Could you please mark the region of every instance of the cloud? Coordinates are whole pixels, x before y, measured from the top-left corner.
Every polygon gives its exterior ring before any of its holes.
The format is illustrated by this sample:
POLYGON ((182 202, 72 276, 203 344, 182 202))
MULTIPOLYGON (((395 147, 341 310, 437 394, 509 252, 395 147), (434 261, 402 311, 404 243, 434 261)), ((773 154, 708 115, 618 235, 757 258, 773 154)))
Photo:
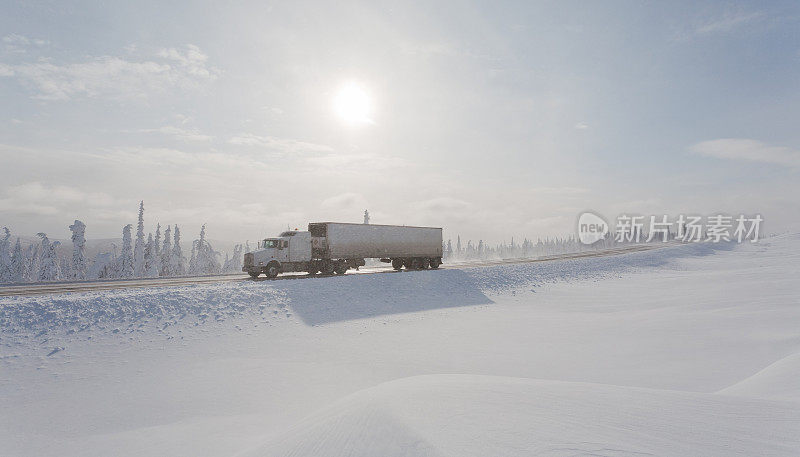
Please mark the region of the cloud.
POLYGON ((399 46, 400 51, 406 54, 424 57, 452 56, 460 54, 452 44, 443 42, 408 42, 406 43, 400 43, 399 46))
POLYGON ((542 231, 558 231, 558 229, 564 226, 567 219, 565 216, 550 216, 552 217, 537 218, 529 220, 525 223, 525 227, 542 231))
POLYGON ((321 204, 322 207, 326 209, 339 210, 343 211, 367 208, 368 204, 366 199, 362 194, 349 192, 327 198, 321 204))
POLYGON ((724 33, 761 18, 765 15, 761 12, 727 11, 722 15, 703 22, 696 25, 694 29, 696 34, 703 34, 724 33))
POLYGON ((672 40, 678 42, 686 42, 698 37, 704 37, 728 33, 745 26, 752 25, 767 16, 763 12, 729 8, 722 13, 718 13, 712 16, 699 17, 675 30, 672 40))
POLYGON ((412 207, 420 211, 435 213, 443 213, 464 212, 470 209, 471 205, 466 201, 450 197, 438 197, 431 199, 412 203, 412 207))
POLYGON ((34 46, 41 47, 50 43, 46 40, 29 38, 28 37, 16 34, 11 34, 3 37, 2 39, 3 47, 6 52, 22 54, 27 52, 27 48, 34 46))
POLYGON ((172 126, 164 126, 156 129, 140 129, 139 132, 146 133, 159 133, 170 136, 179 140, 186 141, 196 142, 211 141, 215 137, 201 133, 199 129, 194 128, 190 129, 186 129, 172 126))
POLYGON ((139 169, 153 169, 164 175, 175 173, 183 174, 190 170, 198 179, 201 175, 207 178, 211 176, 218 176, 218 180, 230 177, 226 174, 241 169, 243 163, 247 163, 251 168, 263 163, 259 158, 238 154, 229 154, 217 151, 188 152, 178 149, 142 147, 126 147, 113 149, 95 153, 88 153, 89 156, 130 170, 139 169))
POLYGON ((0 198, 0 211, 26 216, 30 215, 43 216, 50 216, 59 214, 60 209, 48 204, 30 203, 16 201, 12 199, 0 198))
POLYGON ((258 147, 289 154, 296 153, 329 153, 335 151, 330 146, 291 139, 271 137, 272 136, 261 136, 245 133, 228 139, 228 143, 232 145, 258 147))
POLYGON ((6 189, 5 194, 7 197, 26 202, 43 201, 74 203, 86 204, 92 206, 110 206, 116 202, 108 195, 101 192, 87 192, 74 187, 58 185, 54 186, 45 185, 39 182, 30 182, 24 184, 10 187, 6 189))
POLYGON ((0 201, 0 210, 25 215, 55 215, 63 212, 65 208, 76 207, 87 207, 96 208, 109 207, 117 203, 115 199, 102 192, 87 192, 74 187, 58 185, 54 186, 45 185, 39 182, 31 182, 6 188, 0 201))
POLYGON ((772 146, 753 139, 742 139, 730 138, 728 139, 719 139, 701 142, 690 147, 691 151, 703 155, 723 159, 770 163, 794 167, 800 167, 800 150, 779 146, 772 146))
POLYGON ((182 50, 175 48, 161 49, 157 54, 160 58, 173 61, 188 74, 204 79, 214 79, 216 76, 206 65, 208 58, 197 46, 189 44, 182 50))
POLYGON ((68 100, 81 97, 118 99, 143 98, 175 88, 184 89, 194 89, 216 78, 217 70, 207 67, 207 56, 196 46, 188 45, 181 50, 175 48, 163 49, 157 53, 155 57, 145 60, 129 60, 114 56, 91 57, 87 61, 75 63, 58 64, 49 59, 42 59, 32 62, 10 65, 0 65, 0 77, 15 77, 34 91, 33 98, 44 100, 68 100))
POLYGON ((564 196, 571 196, 582 195, 588 193, 590 189, 579 187, 570 187, 564 186, 562 187, 538 187, 532 188, 529 190, 535 194, 542 194, 564 196))

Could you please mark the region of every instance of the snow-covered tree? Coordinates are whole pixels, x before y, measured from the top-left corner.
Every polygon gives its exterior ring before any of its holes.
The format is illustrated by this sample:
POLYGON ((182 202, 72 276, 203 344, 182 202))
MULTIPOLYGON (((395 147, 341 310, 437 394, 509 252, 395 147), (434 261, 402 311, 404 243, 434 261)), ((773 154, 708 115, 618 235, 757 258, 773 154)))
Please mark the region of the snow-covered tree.
POLYGON ((179 228, 176 224, 175 226, 173 248, 171 259, 171 266, 172 274, 178 276, 186 274, 186 271, 184 263, 184 259, 180 242, 180 232, 179 228))
POLYGON ((156 225, 157 227, 154 240, 153 251, 153 268, 155 271, 155 276, 159 276, 161 274, 162 266, 161 268, 162 263, 161 254, 162 245, 160 223, 156 225))
POLYGON ((147 277, 157 277, 160 272, 156 265, 157 261, 157 256, 155 250, 155 245, 152 233, 150 233, 146 242, 145 247, 144 260, 145 264, 144 271, 144 275, 147 277))
POLYGON ((11 235, 10 231, 7 227, 3 227, 3 234, 0 238, 0 283, 5 282, 11 282, 11 263, 10 242, 9 240, 11 235))
MULTIPOLYGON (((205 246, 207 242, 205 238, 205 224, 201 226, 200 236, 198 240, 196 240, 196 269, 202 272, 205 268, 205 263, 207 260, 204 256, 205 246)), ((287 229, 288 231, 288 224, 287 229)))
POLYGON ((72 265, 72 260, 65 256, 58 256, 57 258, 60 266, 59 269, 60 275, 60 279, 73 279, 74 272, 72 265))
POLYGON ((164 233, 164 237, 163 244, 161 250, 161 266, 160 275, 167 277, 173 275, 172 270, 172 259, 173 251, 171 245, 171 230, 170 226, 167 226, 164 233))
POLYGON ((368 210, 365 210, 364 213, 364 224, 369 224, 370 222, 370 218, 368 210))
POLYGON ((227 253, 222 269, 223 272, 240 272, 242 268, 242 257, 243 245, 238 244, 234 246, 233 254, 229 257, 227 253))
POLYGON ((200 237, 193 245, 192 257, 194 261, 189 263, 193 266, 189 268, 191 274, 219 274, 221 267, 216 257, 220 254, 215 251, 208 241, 206 240, 205 225, 201 227, 200 237))
POLYGON ((73 252, 72 261, 72 277, 78 280, 82 280, 86 279, 87 268, 85 256, 85 224, 81 221, 75 220, 73 224, 69 227, 72 233, 73 252))
POLYGON ((121 253, 118 259, 118 277, 123 278, 130 278, 134 276, 134 261, 132 245, 132 225, 128 224, 123 229, 123 244, 121 253))
POLYGON ((10 266, 10 282, 19 283, 26 281, 26 266, 27 262, 24 256, 19 237, 17 239, 12 254, 10 266))
POLYGON ((87 277, 94 279, 111 279, 116 277, 115 266, 115 261, 112 253, 106 252, 102 253, 98 253, 87 272, 87 277))
POLYGON ((196 260, 198 240, 194 240, 192 244, 192 248, 191 248, 189 261, 188 268, 188 272, 191 274, 197 274, 199 273, 196 260))
POLYGON ((41 246, 39 267, 37 280, 42 282, 47 281, 54 281, 60 279, 60 271, 56 248, 59 243, 50 241, 45 233, 41 232, 37 234, 41 239, 41 246))
POLYGON ((144 213, 143 201, 140 201, 136 238, 134 249, 134 273, 136 277, 142 277, 145 273, 145 264, 144 254, 145 246, 143 213, 144 213))
POLYGON ((231 271, 238 272, 242 271, 243 261, 243 245, 239 244, 234 247, 233 254, 231 258, 231 266, 230 264, 231 271))
POLYGON ((24 265, 23 281, 28 282, 32 282, 36 280, 38 276, 38 267, 37 244, 29 244, 23 252, 22 258, 24 265))

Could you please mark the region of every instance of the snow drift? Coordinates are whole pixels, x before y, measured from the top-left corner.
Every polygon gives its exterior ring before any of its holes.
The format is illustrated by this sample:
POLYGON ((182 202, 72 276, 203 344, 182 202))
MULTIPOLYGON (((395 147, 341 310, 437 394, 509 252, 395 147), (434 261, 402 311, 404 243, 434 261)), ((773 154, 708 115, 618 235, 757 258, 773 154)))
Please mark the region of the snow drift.
POLYGON ((800 402, 800 353, 793 353, 776 361, 753 375, 733 385, 719 391, 720 394, 759 398, 766 398, 780 400, 790 400, 800 402))
POLYGON ((306 418, 283 436, 245 455, 252 457, 348 456, 353 457, 457 456, 600 455, 676 455, 713 456, 794 455, 800 444, 798 429, 800 410, 790 405, 707 394, 491 376, 457 375, 434 375, 401 379, 355 393, 306 418))
POLYGON ((612 257, 446 270, 170 287, 0 299, 0 455, 38 456, 248 455, 639 455, 799 455, 796 369, 800 343, 797 268, 800 263, 800 236, 785 236, 739 246, 684 245, 612 257))

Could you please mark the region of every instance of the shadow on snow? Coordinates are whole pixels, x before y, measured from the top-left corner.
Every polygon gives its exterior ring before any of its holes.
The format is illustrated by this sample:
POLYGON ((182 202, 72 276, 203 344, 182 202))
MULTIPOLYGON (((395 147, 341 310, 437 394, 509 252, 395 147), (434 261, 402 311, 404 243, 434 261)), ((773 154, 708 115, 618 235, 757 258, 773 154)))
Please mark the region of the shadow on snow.
POLYGON ((401 272, 392 274, 348 275, 340 277, 316 278, 312 281, 284 281, 273 283, 274 288, 285 293, 288 305, 297 316, 309 325, 317 325, 326 323, 443 308, 489 304, 494 303, 480 291, 474 279, 462 270, 440 270, 434 271, 401 272))

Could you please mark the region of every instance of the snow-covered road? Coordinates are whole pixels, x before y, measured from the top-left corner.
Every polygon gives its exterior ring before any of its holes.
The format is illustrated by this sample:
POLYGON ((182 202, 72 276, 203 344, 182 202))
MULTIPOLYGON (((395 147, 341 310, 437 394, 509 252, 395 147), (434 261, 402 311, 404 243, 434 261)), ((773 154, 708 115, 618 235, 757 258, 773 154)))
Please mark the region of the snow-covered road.
POLYGON ((622 255, 396 274, 351 275, 303 281, 247 281, 0 298, 0 455, 308 456, 665 455, 800 455, 800 282, 800 236, 792 234, 745 245, 684 245, 622 255))
MULTIPOLYGON (((40 295, 132 288, 144 288, 204 284, 222 282, 252 280, 248 275, 240 273, 206 276, 125 279, 92 281, 67 281, 31 284, 0 284, 0 297, 9 296, 40 295)), ((672 243, 641 244, 608 249, 562 254, 532 258, 519 258, 473 261, 461 261, 449 263, 441 267, 442 269, 453 268, 481 267, 498 265, 541 262, 588 257, 597 257, 623 254, 667 247, 676 244, 672 243)), ((391 266, 387 265, 363 267, 358 270, 351 270, 346 274, 369 274, 394 272, 391 266)), ((318 276, 312 277, 304 273, 292 273, 282 275, 276 278, 267 278, 262 276, 259 280, 313 279, 318 276)))

